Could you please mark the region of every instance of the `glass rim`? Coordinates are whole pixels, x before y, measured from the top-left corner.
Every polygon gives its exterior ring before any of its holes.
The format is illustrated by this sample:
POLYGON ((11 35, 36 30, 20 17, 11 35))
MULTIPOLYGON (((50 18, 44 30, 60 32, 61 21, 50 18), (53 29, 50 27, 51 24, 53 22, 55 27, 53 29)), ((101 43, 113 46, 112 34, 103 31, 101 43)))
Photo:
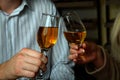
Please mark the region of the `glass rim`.
POLYGON ((46 13, 42 13, 42 15, 48 15, 52 17, 54 17, 61 18, 59 16, 46 13))

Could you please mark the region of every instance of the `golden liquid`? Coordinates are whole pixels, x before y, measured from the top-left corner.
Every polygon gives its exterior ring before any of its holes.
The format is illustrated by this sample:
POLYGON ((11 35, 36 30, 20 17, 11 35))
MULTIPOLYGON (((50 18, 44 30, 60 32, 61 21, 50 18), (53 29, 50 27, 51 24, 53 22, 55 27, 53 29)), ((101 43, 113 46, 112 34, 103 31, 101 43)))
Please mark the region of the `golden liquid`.
POLYGON ((84 40, 86 37, 86 31, 82 31, 84 32, 64 32, 64 34, 66 38, 69 43, 81 44, 84 40))
POLYGON ((39 46, 43 49, 49 49, 50 48, 56 43, 58 35, 58 27, 40 27, 37 34, 37 39, 39 46))

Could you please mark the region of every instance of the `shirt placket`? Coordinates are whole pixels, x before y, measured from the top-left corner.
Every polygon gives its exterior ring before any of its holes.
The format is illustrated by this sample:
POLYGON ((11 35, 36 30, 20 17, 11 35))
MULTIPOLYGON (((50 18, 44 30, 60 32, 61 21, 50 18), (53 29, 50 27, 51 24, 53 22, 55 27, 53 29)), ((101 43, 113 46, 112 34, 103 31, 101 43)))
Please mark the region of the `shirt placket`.
POLYGON ((10 24, 10 17, 8 16, 6 16, 6 27, 5 25, 6 29, 6 48, 7 46, 6 51, 7 58, 8 60, 11 56, 12 48, 11 43, 12 35, 11 37, 10 24))

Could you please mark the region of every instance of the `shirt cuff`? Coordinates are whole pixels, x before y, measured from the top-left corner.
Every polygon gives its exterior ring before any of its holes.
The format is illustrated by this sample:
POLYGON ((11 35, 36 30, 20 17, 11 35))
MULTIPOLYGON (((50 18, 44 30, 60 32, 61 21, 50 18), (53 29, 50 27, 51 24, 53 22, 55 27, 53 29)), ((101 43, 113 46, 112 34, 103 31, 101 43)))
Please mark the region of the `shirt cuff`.
POLYGON ((102 70, 102 68, 103 70, 105 66, 107 61, 107 58, 105 50, 103 47, 99 46, 101 49, 102 54, 101 52, 102 56, 103 55, 104 62, 103 66, 102 66, 99 68, 95 69, 91 71, 88 69, 89 67, 87 64, 85 67, 85 69, 88 74, 92 74, 91 75, 96 73, 102 70))

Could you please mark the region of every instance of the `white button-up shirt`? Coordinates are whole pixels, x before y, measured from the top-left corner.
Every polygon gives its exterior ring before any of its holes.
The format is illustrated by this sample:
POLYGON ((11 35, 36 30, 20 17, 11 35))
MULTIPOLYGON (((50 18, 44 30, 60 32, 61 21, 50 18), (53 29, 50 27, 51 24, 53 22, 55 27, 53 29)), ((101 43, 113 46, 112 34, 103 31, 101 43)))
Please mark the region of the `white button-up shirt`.
MULTIPOLYGON (((42 13, 55 14, 57 13, 55 6, 52 4, 50 0, 23 0, 23 1, 19 7, 14 10, 11 14, 8 14, 1 10, 0 11, 0 62, 1 64, 6 61, 8 60, 23 48, 30 48, 35 50, 40 51, 40 49, 37 43, 36 38, 36 34, 38 29, 41 24, 41 17, 42 13)), ((59 27, 59 37, 57 42, 53 48, 49 50, 48 55, 48 59, 49 59, 47 71, 45 73, 44 78, 46 79, 50 78, 52 80, 74 80, 74 73, 72 69, 72 68, 74 64, 69 61, 68 58, 69 52, 69 48, 66 40, 64 36, 62 31, 62 27, 64 27, 64 25, 61 20, 61 23, 59 27)), ((23 79, 28 79, 26 78, 20 78, 23 79)))

